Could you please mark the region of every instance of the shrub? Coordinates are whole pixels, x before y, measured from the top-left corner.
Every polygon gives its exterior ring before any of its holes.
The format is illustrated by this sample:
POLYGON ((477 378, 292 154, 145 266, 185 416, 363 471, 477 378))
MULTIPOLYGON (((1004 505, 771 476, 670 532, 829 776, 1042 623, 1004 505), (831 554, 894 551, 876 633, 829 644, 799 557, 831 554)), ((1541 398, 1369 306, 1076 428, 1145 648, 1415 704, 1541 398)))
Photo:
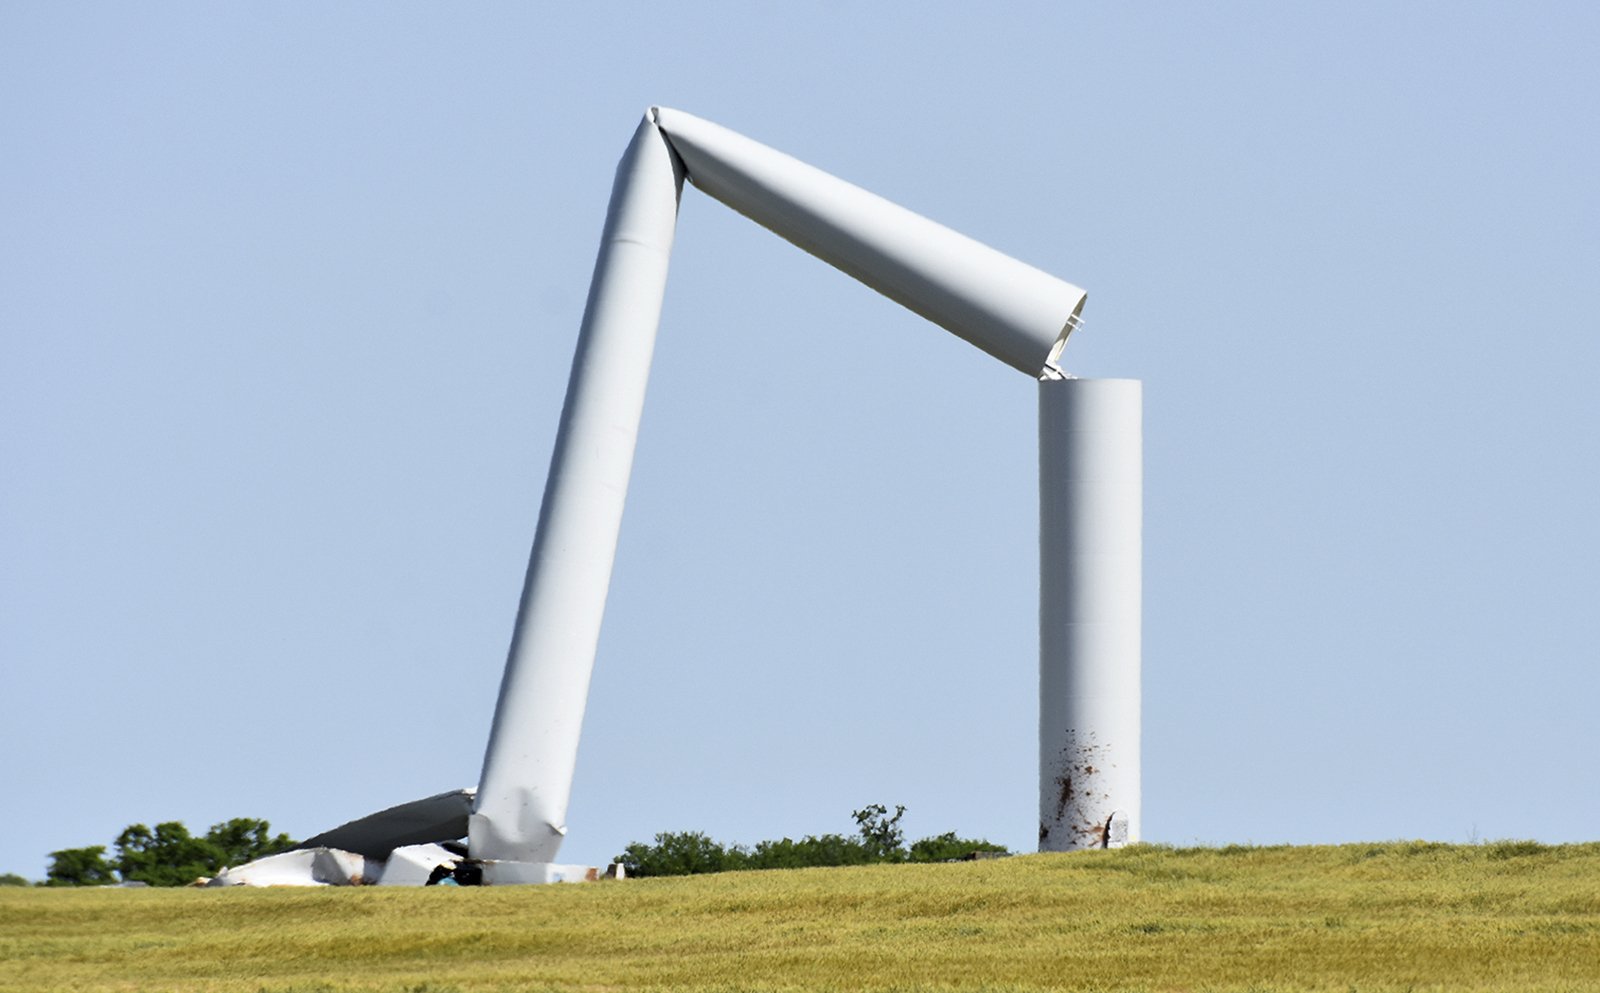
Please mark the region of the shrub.
POLYGON ((616 860, 624 865, 630 877, 682 875, 748 869, 783 869, 895 862, 942 862, 969 857, 977 851, 1006 852, 1007 848, 986 841, 960 838, 953 832, 919 840, 906 849, 899 823, 906 809, 898 804, 892 817, 885 805, 876 804, 851 812, 858 826, 858 838, 831 834, 760 842, 750 849, 739 845, 723 846, 701 832, 659 833, 652 844, 632 842, 616 860))
POLYGON ((835 834, 826 834, 821 836, 807 836, 796 842, 786 837, 777 841, 762 841, 751 850, 742 852, 744 863, 740 868, 761 869, 801 868, 823 866, 862 865, 882 860, 860 840, 835 834))
POLYGON ((47 870, 45 886, 89 886, 110 884, 116 882, 115 867, 105 859, 106 846, 90 846, 81 848, 60 850, 50 853, 51 863, 47 870))
POLYGON ((631 843, 617 859, 625 868, 629 876, 639 877, 680 875, 719 872, 728 868, 728 850, 702 832, 663 832, 655 835, 654 844, 631 843))
POLYGON ((909 861, 923 863, 953 861, 967 858, 978 852, 1007 852, 1006 847, 980 839, 966 839, 958 837, 953 831, 941 835, 920 839, 911 845, 909 851, 909 861))

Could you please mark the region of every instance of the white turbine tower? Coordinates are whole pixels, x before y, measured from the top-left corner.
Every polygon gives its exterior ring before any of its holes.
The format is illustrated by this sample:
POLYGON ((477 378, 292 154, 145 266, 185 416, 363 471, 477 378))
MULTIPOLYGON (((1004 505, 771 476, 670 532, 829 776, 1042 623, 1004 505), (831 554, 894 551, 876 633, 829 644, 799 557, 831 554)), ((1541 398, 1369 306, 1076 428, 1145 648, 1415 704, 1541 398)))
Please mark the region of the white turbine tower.
MULTIPOLYGON (((657 330, 683 180, 1038 382, 1040 457, 1040 849, 1111 847, 1138 840, 1140 832, 1141 391, 1138 381, 1070 379, 1055 364, 1085 302, 1083 290, 755 141, 683 112, 652 107, 619 164, 582 324, 522 595, 478 788, 442 793, 351 822, 304 843, 390 863, 382 881, 421 882, 452 854, 425 844, 468 836, 468 853, 486 882, 536 882, 562 878, 569 868, 552 864, 564 837, 577 751, 657 330)), ((331 873, 326 851, 293 872, 331 873)))

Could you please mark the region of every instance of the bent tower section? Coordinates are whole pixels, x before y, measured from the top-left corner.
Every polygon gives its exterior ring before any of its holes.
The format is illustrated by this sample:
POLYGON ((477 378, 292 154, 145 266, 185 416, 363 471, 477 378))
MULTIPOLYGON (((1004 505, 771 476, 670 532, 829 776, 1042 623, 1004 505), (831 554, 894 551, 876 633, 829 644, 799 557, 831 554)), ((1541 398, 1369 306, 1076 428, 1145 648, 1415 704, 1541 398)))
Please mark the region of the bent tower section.
POLYGON ((469 827, 469 848, 475 858, 537 863, 553 862, 563 838, 579 739, 619 532, 664 293, 682 180, 678 164, 652 116, 641 122, 619 165, 580 332, 523 591, 469 827))

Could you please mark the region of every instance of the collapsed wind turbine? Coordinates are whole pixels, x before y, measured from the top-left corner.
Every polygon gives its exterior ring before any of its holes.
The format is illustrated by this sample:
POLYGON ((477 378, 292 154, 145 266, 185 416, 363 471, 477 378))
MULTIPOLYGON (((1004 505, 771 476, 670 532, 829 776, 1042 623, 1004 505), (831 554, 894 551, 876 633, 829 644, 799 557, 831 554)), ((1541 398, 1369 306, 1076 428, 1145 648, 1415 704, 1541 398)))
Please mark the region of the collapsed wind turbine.
POLYGON ((1040 849, 1111 847, 1139 839, 1141 391, 1135 380, 1081 380, 1064 376, 1056 362, 1085 302, 1085 291, 760 143, 679 110, 650 109, 619 164, 575 354, 528 569, 478 788, 445 793, 358 820, 306 842, 383 858, 403 845, 468 837, 467 851, 489 882, 545 880, 563 839, 578 745, 657 331, 683 181, 1040 383, 1040 849))
POLYGON ((640 124, 620 164, 580 335, 527 577, 470 826, 473 856, 529 862, 551 861, 562 839, 581 725, 660 311, 682 180, 1032 378, 1041 379, 1041 847, 1060 850, 1138 838, 1140 522, 1139 383, 1065 379, 1055 364, 1084 304, 1085 291, 766 146, 684 112, 654 107, 640 124))

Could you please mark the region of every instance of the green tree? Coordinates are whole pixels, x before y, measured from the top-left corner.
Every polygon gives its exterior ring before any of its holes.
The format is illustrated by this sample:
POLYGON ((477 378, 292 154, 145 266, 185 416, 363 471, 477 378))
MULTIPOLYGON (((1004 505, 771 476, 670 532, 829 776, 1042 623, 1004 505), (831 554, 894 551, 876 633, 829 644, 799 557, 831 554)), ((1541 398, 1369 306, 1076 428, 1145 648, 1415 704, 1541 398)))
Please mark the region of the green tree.
POLYGON ((98 886, 116 882, 115 867, 105 859, 106 846, 90 846, 81 848, 60 850, 50 853, 51 863, 47 870, 45 886, 98 886))
POLYGON ((105 845, 54 852, 45 885, 103 885, 123 881, 138 881, 154 886, 186 886, 199 877, 214 875, 226 866, 235 866, 294 848, 296 843, 286 834, 273 835, 266 819, 236 818, 213 825, 203 837, 195 837, 181 822, 162 822, 152 829, 141 823, 128 826, 115 839, 116 858, 107 860, 105 845))
POLYGON ((623 864, 629 876, 641 877, 682 875, 719 872, 729 868, 728 850, 702 832, 663 832, 655 835, 654 844, 630 843, 617 861, 623 864))
POLYGON ((33 884, 30 881, 21 875, 13 873, 0 874, 0 886, 29 886, 33 884))
POLYGON ((221 852, 221 863, 214 869, 219 870, 225 866, 236 866, 294 848, 296 843, 286 834, 272 835, 269 823, 265 820, 245 818, 236 818, 211 826, 205 839, 221 852))
POLYGON ((903 846, 904 842, 903 831, 898 825, 906 809, 903 805, 896 805, 894 816, 890 817, 886 806, 878 803, 852 812, 864 844, 873 854, 876 861, 905 861, 906 855, 903 846))
POLYGON ((208 839, 193 837, 181 822, 164 822, 151 829, 142 824, 130 825, 114 841, 117 852, 115 866, 123 880, 144 882, 153 886, 180 886, 189 884, 199 877, 212 875, 222 867, 225 857, 222 849, 208 839))

